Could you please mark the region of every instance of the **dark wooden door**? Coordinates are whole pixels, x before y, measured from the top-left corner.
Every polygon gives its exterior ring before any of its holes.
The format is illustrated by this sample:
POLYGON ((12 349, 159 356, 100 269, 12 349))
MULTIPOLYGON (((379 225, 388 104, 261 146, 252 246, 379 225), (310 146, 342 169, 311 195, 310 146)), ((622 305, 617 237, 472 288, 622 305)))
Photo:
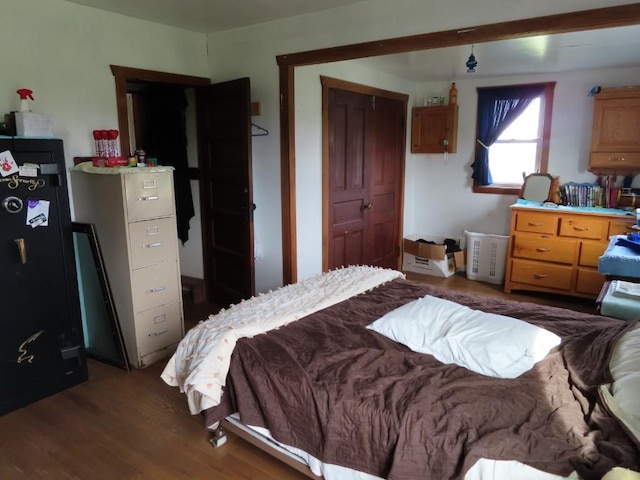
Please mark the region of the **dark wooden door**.
POLYGON ((371 170, 370 195, 372 205, 370 212, 368 229, 369 263, 377 266, 396 269, 399 267, 399 236, 401 220, 402 190, 402 177, 404 170, 405 132, 406 107, 403 101, 375 96, 373 138, 369 141, 373 144, 372 161, 365 166, 371 170))
POLYGON ((329 222, 329 269, 349 265, 366 264, 369 257, 367 233, 367 218, 370 213, 370 171, 365 167, 372 154, 372 144, 366 140, 371 137, 372 125, 371 100, 368 96, 342 90, 330 89, 329 94, 329 208, 328 216, 329 222))
POLYGON ((213 85, 197 90, 198 129, 200 140, 200 178, 203 238, 204 269, 208 300, 223 308, 255 294, 253 211, 254 207, 252 192, 250 95, 250 82, 249 77, 213 85))
POLYGON ((328 124, 328 173, 329 177, 327 197, 328 219, 328 268, 333 269, 345 265, 363 264, 399 268, 399 239, 405 128, 405 105, 403 101, 337 89, 329 89, 328 124))

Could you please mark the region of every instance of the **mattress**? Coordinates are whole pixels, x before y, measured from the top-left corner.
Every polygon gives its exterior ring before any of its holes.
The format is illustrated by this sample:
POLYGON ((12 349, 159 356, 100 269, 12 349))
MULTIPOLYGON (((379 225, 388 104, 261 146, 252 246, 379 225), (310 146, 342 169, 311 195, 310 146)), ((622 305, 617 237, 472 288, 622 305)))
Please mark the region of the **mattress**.
POLYGON ((598 270, 600 274, 618 277, 636 278, 640 278, 640 256, 630 248, 622 245, 617 245, 617 240, 627 238, 623 235, 615 235, 610 238, 609 245, 603 254, 599 259, 598 266, 598 270))

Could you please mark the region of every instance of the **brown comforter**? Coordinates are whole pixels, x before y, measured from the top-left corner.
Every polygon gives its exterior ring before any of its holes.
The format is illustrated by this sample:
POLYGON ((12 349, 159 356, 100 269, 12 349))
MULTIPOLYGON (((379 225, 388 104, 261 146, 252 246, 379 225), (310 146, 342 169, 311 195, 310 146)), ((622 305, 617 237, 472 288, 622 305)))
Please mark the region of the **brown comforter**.
POLYGON ((638 452, 634 443, 598 403, 597 385, 611 381, 607 365, 614 342, 631 325, 627 322, 550 307, 460 293, 404 280, 396 280, 272 332, 237 342, 222 404, 204 413, 207 425, 237 411, 245 424, 266 427, 277 441, 302 449, 324 462, 345 466, 384 478, 441 480, 461 478, 479 458, 516 460, 551 473, 567 475, 576 469, 583 479, 598 479, 614 465, 638 469, 638 452), (564 342, 531 370, 516 379, 491 379, 453 365, 444 365, 429 355, 414 352, 364 327, 394 308, 427 294, 449 299, 476 309, 523 319, 560 335, 564 342))

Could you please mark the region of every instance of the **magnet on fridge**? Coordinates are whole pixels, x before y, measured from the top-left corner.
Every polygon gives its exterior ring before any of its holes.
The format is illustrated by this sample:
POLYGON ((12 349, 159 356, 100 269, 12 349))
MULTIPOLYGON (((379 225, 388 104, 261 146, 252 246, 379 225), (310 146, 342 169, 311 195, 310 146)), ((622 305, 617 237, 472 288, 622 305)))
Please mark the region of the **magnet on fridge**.
POLYGON ((26 177, 37 177, 38 175, 38 169, 41 167, 37 164, 31 163, 24 163, 23 165, 19 167, 19 176, 26 177))
POLYGON ((39 200, 29 199, 27 202, 27 207, 26 224, 34 228, 40 226, 48 226, 49 210, 50 202, 47 200, 39 200))
POLYGON ((0 152, 0 174, 3 178, 13 174, 18 172, 19 168, 17 164, 10 151, 6 150, 7 151, 0 152))

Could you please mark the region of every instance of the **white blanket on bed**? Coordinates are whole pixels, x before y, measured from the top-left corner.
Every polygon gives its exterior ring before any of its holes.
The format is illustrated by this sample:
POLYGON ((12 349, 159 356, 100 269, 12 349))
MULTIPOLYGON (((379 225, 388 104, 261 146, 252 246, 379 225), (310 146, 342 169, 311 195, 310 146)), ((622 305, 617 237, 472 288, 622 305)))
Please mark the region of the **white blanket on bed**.
POLYGON ((393 270, 364 266, 355 266, 336 270, 307 279, 272 292, 254 297, 211 316, 188 332, 169 361, 160 377, 168 384, 179 387, 187 396, 191 413, 196 414, 220 403, 233 349, 239 338, 250 337, 278 328, 305 316, 364 292, 391 280, 404 277, 403 273, 393 270))

